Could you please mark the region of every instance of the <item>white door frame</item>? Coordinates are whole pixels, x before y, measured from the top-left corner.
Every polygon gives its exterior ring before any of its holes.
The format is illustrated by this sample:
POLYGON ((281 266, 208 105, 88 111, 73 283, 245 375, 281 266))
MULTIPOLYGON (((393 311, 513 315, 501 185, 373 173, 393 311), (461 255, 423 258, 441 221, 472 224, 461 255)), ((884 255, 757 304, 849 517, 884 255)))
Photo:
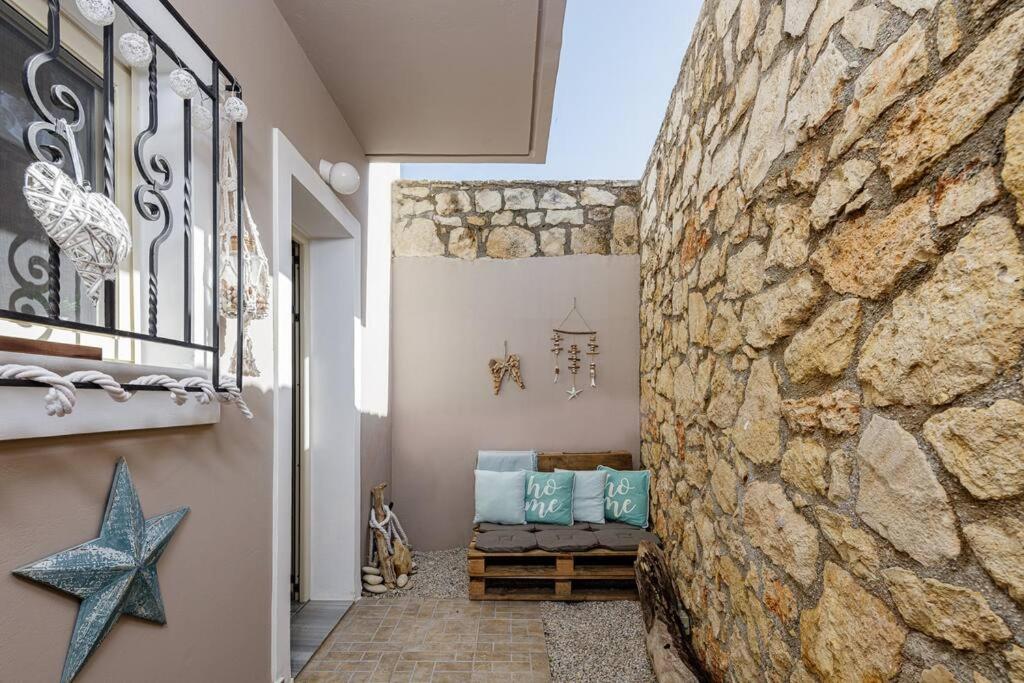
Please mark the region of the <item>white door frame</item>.
POLYGON ((361 371, 357 350, 361 295, 361 225, 278 128, 273 130, 273 270, 275 281, 273 413, 274 417, 272 583, 271 596, 271 681, 290 678, 289 589, 291 489, 290 477, 292 428, 291 243, 294 225, 309 241, 307 269, 308 367, 308 415, 306 424, 309 453, 309 591, 312 600, 354 600, 359 598, 360 535, 360 416, 356 398, 357 377, 361 371))

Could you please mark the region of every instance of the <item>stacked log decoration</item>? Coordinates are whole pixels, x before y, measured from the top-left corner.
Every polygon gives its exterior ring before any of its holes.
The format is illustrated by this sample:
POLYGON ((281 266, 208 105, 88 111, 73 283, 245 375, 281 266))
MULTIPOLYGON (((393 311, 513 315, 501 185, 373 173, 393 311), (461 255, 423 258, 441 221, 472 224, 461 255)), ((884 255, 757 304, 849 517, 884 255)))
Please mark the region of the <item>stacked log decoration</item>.
POLYGON ((388 484, 381 483, 371 489, 372 509, 370 524, 371 542, 370 563, 362 568, 362 579, 364 591, 373 594, 383 594, 389 590, 410 588, 410 577, 416 570, 408 543, 394 513, 384 504, 384 490, 388 484))
POLYGON ((636 579, 647 636, 646 643, 654 674, 659 683, 705 683, 711 680, 701 664, 691 643, 689 616, 671 579, 665 558, 660 548, 648 541, 642 541, 639 546, 635 569, 636 579))

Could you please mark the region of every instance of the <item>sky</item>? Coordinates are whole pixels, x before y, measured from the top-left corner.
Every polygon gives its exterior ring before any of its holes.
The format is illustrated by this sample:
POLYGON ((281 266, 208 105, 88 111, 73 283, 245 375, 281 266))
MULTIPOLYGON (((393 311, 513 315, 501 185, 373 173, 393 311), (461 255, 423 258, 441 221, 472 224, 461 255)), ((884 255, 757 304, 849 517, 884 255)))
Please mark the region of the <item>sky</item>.
POLYGON ((563 42, 555 91, 547 161, 543 164, 402 164, 401 173, 404 179, 458 180, 560 180, 593 179, 632 180, 641 176, 662 121, 701 5, 700 0, 568 0, 563 31, 563 42))

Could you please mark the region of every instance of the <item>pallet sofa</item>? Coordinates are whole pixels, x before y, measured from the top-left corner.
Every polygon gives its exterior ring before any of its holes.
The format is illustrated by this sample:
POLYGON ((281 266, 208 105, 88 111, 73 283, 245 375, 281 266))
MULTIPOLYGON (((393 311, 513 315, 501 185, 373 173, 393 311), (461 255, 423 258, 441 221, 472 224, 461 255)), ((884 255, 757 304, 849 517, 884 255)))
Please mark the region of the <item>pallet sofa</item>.
MULTIPOLYGON (((482 524, 475 530, 468 551, 469 596, 471 600, 537 600, 582 601, 637 599, 634 564, 638 554, 633 540, 657 540, 654 536, 623 524, 609 522, 603 525, 586 523, 546 530, 543 524, 516 525, 515 533, 558 534, 570 529, 578 539, 593 533, 593 539, 586 539, 599 547, 576 551, 560 551, 537 548, 514 552, 486 551, 477 547, 487 534, 508 532, 502 525, 482 524)), ((578 453, 542 453, 538 455, 538 470, 551 472, 555 469, 590 470, 602 465, 621 470, 632 469, 632 456, 627 451, 578 453)))

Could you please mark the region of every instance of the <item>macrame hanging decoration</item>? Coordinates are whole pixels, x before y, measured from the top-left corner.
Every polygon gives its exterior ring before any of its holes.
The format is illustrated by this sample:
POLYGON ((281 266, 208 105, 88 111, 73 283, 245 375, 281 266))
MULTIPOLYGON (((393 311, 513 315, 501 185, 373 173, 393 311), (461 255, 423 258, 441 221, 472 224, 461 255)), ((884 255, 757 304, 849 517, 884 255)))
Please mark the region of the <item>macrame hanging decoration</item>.
MULTIPOLYGON (((563 350, 563 340, 567 337, 579 337, 584 336, 588 338, 585 354, 588 358, 588 366, 590 382, 590 387, 597 388, 597 364, 596 359, 599 354, 599 346, 597 342, 597 331, 593 329, 579 311, 574 297, 571 309, 562 321, 553 329, 551 350, 554 368, 554 382, 558 383, 560 375, 559 358, 563 350), (574 315, 582 327, 578 329, 574 329, 566 325, 574 315)), ((572 380, 570 389, 566 391, 569 400, 577 398, 584 391, 576 387, 576 378, 581 366, 582 355, 580 345, 572 341, 569 346, 567 355, 568 367, 572 380)))
MULTIPOLYGON (((237 264, 238 243, 237 226, 237 171, 235 157, 229 135, 223 135, 220 142, 220 195, 219 200, 220 214, 218 223, 220 258, 220 314, 227 319, 238 317, 237 264)), ((253 219, 247 201, 243 197, 244 232, 242 250, 245 288, 242 332, 244 336, 243 347, 243 376, 260 377, 260 372, 255 360, 252 339, 247 328, 252 321, 267 318, 270 312, 271 290, 271 280, 268 260, 263 250, 256 224, 253 219)), ((237 362, 237 346, 231 361, 233 367, 237 362)))
POLYGON ((47 234, 70 260, 86 288, 89 297, 98 304, 102 283, 115 278, 119 265, 129 253, 131 246, 131 231, 120 209, 105 195, 93 192, 83 177, 82 164, 75 142, 74 132, 65 119, 59 119, 55 125, 57 135, 66 140, 75 174, 74 180, 53 163, 41 161, 30 164, 26 170, 23 191, 28 206, 47 234))
POLYGON ((492 381, 494 396, 499 394, 505 375, 509 375, 512 380, 521 390, 525 390, 525 385, 521 375, 520 355, 508 353, 508 343, 506 339, 504 346, 505 352, 503 360, 494 359, 490 359, 488 364, 492 381))

